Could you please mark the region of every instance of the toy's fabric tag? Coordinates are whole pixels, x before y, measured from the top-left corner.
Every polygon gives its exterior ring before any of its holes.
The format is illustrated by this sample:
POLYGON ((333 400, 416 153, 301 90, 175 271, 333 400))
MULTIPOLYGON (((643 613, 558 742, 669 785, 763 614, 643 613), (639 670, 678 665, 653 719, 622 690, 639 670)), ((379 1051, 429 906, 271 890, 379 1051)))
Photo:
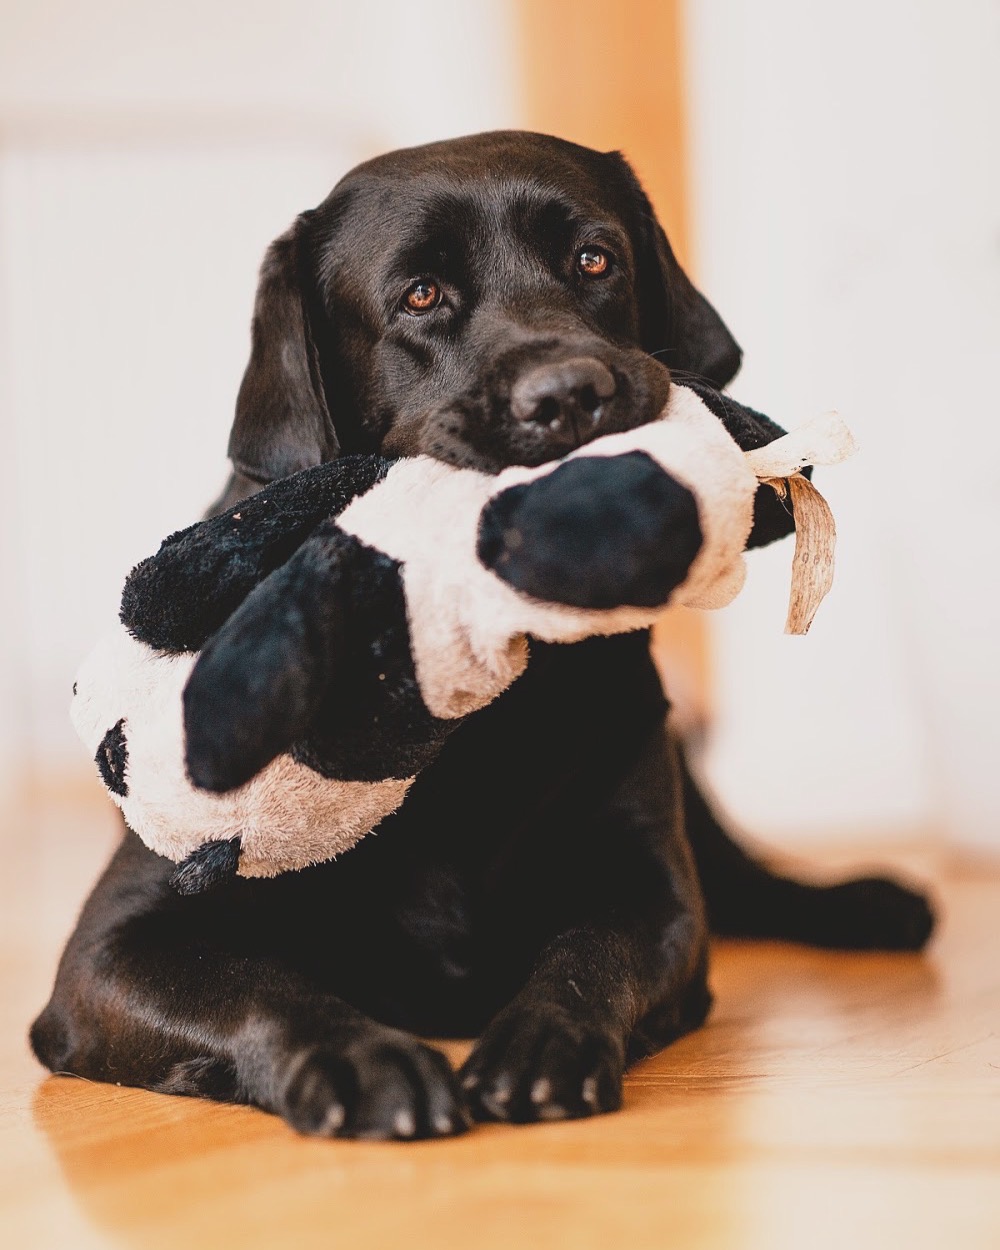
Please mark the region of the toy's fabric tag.
POLYGON ((795 542, 788 612, 785 627, 785 634, 802 635, 807 632, 821 603, 832 586, 835 559, 836 529, 832 513, 825 499, 809 480, 800 474, 794 474, 787 478, 767 479, 765 483, 774 489, 781 499, 790 494, 795 520, 795 542))
POLYGON ((767 445, 746 454, 747 461, 761 482, 770 486, 783 499, 789 495, 795 518, 795 543, 789 604, 785 627, 785 634, 802 635, 807 632, 821 603, 832 586, 835 558, 836 528, 831 509, 817 488, 798 471, 807 465, 832 465, 845 460, 855 452, 856 444, 848 428, 834 411, 818 417, 767 445))

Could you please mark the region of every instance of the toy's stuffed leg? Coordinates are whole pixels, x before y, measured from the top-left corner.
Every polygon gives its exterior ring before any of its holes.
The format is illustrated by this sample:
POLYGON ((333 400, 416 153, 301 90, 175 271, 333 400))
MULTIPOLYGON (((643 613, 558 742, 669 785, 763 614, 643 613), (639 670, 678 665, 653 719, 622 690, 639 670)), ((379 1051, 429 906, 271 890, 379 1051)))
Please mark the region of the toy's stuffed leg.
MULTIPOLYGON (((160 1091, 255 1105, 278 1114, 301 1132, 325 1136, 399 1138, 442 1136, 460 1132, 468 1125, 454 1077, 444 1055, 397 1030, 377 1023, 261 948, 260 934, 238 918, 243 906, 231 899, 226 936, 220 940, 217 897, 180 899, 166 882, 172 867, 128 834, 89 900, 61 961, 53 996, 31 1030, 32 1046, 40 1061, 52 1071, 160 1091)), ((253 888, 240 882, 238 900, 253 888)))
POLYGON ((827 885, 805 883, 777 873, 734 840, 721 823, 684 762, 685 815, 688 837, 694 854, 712 931, 720 935, 794 941, 825 948, 842 949, 919 950, 927 943, 934 925, 934 914, 925 896, 885 877, 853 878, 827 885))

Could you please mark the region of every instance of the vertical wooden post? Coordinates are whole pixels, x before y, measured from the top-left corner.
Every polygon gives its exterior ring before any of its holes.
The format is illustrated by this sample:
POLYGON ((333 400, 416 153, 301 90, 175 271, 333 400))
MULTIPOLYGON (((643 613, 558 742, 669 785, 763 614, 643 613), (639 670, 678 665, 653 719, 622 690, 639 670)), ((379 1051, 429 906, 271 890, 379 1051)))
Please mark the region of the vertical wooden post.
MULTIPOLYGON (((683 265, 693 267, 688 188, 682 12, 682 0, 516 0, 525 124, 529 127, 603 150, 620 149, 634 166, 683 265)), ((699 727, 709 720, 711 711, 711 660, 708 633, 701 615, 680 609, 668 613, 654 634, 654 656, 669 676, 670 691, 682 720, 699 727)))
POLYGON ((680 0, 621 0, 616 4, 601 0, 517 0, 524 109, 528 127, 601 149, 621 149, 635 167, 681 259, 690 261, 681 15, 680 0))

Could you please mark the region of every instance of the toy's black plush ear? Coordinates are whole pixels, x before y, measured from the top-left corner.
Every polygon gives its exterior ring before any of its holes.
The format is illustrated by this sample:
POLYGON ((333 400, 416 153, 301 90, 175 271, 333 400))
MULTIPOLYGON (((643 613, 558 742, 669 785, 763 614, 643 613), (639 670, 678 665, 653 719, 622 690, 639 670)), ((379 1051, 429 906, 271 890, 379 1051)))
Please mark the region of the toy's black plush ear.
POLYGON ((208 643, 193 669, 183 694, 187 771, 194 786, 223 793, 247 782, 271 760, 306 735, 336 673, 345 637, 345 609, 350 541, 332 522, 321 527, 287 563, 263 580, 208 643))
MULTIPOLYGON (((739 403, 731 397, 713 388, 686 380, 683 384, 696 393, 714 415, 720 420, 734 440, 743 451, 755 450, 772 442, 786 433, 784 429, 765 415, 739 403)), ((795 528, 794 517, 790 497, 782 501, 771 487, 762 484, 757 490, 754 501, 754 524, 747 545, 748 549, 766 545, 793 532, 795 528)), ((810 478, 812 468, 807 466, 802 473, 810 478)))
POLYGON ((263 579, 287 561, 316 528, 339 513, 357 496, 366 492, 383 477, 392 463, 376 455, 347 456, 276 482, 218 516, 179 531, 165 539, 158 552, 135 567, 125 583, 120 610, 121 621, 136 639, 164 652, 198 651, 263 579))
POLYGON ((661 361, 683 382, 695 377, 720 388, 728 384, 739 370, 742 354, 741 349, 720 316, 709 302, 693 285, 681 267, 643 189, 631 168, 618 152, 611 157, 618 162, 630 188, 637 218, 636 263, 642 347, 661 361))
POLYGON ((340 450, 324 391, 313 324, 320 318, 320 303, 314 278, 311 243, 312 213, 306 212, 269 247, 261 267, 252 323, 250 358, 239 390, 228 452, 236 470, 257 483, 265 483, 336 457, 340 450))

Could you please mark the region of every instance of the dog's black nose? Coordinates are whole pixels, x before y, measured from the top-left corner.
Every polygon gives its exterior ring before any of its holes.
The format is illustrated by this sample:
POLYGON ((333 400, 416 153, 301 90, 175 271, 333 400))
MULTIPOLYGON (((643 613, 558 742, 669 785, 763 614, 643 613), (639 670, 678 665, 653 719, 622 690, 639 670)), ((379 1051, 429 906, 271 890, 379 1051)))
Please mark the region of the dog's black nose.
POLYGON ((602 405, 616 393, 615 378, 606 366, 594 357, 576 357, 560 361, 541 364, 529 369, 516 380, 511 392, 511 411, 518 420, 543 427, 559 440, 575 445, 584 440, 600 421, 602 405))

